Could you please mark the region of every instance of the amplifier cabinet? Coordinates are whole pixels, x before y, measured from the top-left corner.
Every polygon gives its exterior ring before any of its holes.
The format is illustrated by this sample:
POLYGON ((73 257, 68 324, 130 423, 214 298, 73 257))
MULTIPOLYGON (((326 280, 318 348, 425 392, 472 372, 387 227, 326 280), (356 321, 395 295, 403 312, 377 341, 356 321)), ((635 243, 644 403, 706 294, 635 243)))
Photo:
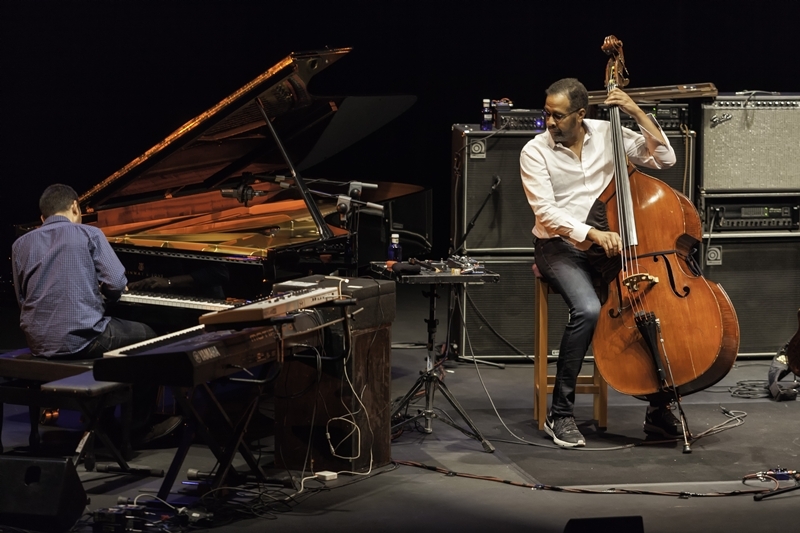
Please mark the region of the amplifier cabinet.
POLYGON ((674 189, 684 194, 694 203, 695 199, 695 164, 696 142, 696 132, 688 130, 686 132, 676 131, 663 131, 676 154, 676 163, 672 167, 661 169, 639 168, 643 173, 661 180, 674 189))
MULTIPOLYGON (((458 243, 472 219, 485 202, 498 176, 500 182, 482 210, 464 243, 464 252, 468 254, 533 254, 532 230, 535 219, 521 182, 519 163, 520 153, 525 144, 542 131, 481 131, 478 125, 457 125, 453 126, 453 154, 451 214, 451 231, 454 242, 458 243)), ((677 161, 673 167, 666 169, 641 169, 644 173, 659 179, 694 200, 695 132, 667 131, 667 136, 676 153, 677 161)))
POLYGON ((451 220, 451 231, 454 242, 457 246, 469 223, 487 199, 497 178, 501 180, 485 205, 464 243, 464 254, 512 253, 533 253, 532 229, 534 224, 534 216, 521 183, 519 162, 521 150, 527 142, 541 132, 529 130, 507 131, 482 131, 478 125, 465 125, 457 124, 452 127, 453 137, 451 220))
MULTIPOLYGON (((533 256, 520 257, 488 257, 478 258, 487 269, 500 275, 500 282, 481 285, 455 285, 452 295, 458 298, 453 324, 454 334, 450 337, 456 340, 460 354, 465 357, 516 359, 526 359, 532 357, 534 350, 534 319, 535 297, 534 285, 535 279, 532 269, 533 256)), ((569 318, 569 312, 560 295, 552 293, 549 297, 548 354, 557 354, 563 332, 569 318)))
POLYGON ((751 192, 785 191, 800 190, 800 98, 776 96, 729 96, 717 98, 713 103, 702 105, 702 188, 707 193, 728 191, 751 192))
POLYGON ((740 341, 739 356, 771 356, 798 331, 797 313, 800 302, 800 237, 748 237, 725 235, 715 235, 709 244, 704 244, 702 252, 704 277, 720 284, 728 294, 736 312, 740 328, 740 341))

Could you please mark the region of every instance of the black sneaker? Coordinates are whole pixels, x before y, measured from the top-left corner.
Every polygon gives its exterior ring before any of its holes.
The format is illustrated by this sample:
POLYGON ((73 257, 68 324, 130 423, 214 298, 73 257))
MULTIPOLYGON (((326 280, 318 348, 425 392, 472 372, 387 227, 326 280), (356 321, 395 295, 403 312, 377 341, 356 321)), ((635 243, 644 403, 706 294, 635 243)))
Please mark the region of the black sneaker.
POLYGON ((644 432, 650 434, 655 434, 670 438, 682 437, 683 433, 681 422, 673 414, 670 406, 663 406, 651 411, 648 409, 644 423, 644 432))
POLYGON ((548 415, 544 428, 546 433, 553 438, 554 443, 561 447, 566 448, 585 446, 585 439, 578 429, 573 416, 566 417, 550 418, 548 415))

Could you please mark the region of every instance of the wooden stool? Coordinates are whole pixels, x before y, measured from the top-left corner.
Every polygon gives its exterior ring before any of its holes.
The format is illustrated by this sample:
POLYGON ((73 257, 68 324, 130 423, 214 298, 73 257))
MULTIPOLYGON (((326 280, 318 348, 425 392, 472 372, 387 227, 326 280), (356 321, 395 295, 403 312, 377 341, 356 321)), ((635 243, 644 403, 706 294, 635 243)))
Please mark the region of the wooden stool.
MULTIPOLYGON (((543 280, 537 276, 535 280, 535 288, 534 333, 535 337, 534 354, 534 418, 538 423, 538 429, 543 429, 547 414, 547 395, 552 393, 556 376, 547 374, 548 350, 548 294, 556 292, 543 280)), ((593 375, 579 375, 576 387, 576 394, 594 394, 593 405, 593 416, 598 424, 598 428, 607 428, 607 406, 608 386, 594 365, 593 375)))

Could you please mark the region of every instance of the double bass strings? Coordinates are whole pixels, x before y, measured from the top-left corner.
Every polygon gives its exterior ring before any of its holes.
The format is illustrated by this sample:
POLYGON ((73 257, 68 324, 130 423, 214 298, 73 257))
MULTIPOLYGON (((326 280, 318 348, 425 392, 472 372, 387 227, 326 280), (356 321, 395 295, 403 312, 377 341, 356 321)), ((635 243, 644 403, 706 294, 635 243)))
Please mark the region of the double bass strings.
MULTIPOLYGON (((627 167, 627 157, 624 146, 619 110, 618 106, 610 106, 609 110, 612 138, 612 148, 614 152, 615 177, 617 212, 620 236, 622 240, 621 267, 623 278, 627 278, 634 274, 639 274, 639 266, 636 256, 635 247, 638 243, 638 239, 633 211, 631 188, 627 167)), ((645 307, 642 295, 635 291, 628 289, 627 293, 629 302, 634 313, 641 312, 645 307)), ((612 79, 607 86, 609 92, 617 86, 612 79)), ((620 294, 620 309, 624 307, 622 294, 620 294)))

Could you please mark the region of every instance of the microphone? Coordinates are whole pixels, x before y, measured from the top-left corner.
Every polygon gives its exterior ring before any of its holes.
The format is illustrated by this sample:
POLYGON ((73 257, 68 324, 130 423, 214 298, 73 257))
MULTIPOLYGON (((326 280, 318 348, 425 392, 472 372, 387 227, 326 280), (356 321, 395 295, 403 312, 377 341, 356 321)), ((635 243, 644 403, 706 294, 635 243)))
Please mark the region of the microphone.
POLYGON ((220 189, 220 192, 223 197, 239 199, 244 198, 251 199, 257 196, 263 196, 269 193, 265 191, 259 191, 255 190, 250 187, 240 189, 220 189))
POLYGON ((492 191, 495 191, 499 186, 501 182, 501 179, 499 175, 494 175, 493 178, 494 178, 494 182, 491 188, 492 191))
POLYGON ((372 203, 367 201, 362 209, 362 212, 367 209, 373 211, 378 213, 376 214, 382 214, 384 210, 384 205, 372 203))
POLYGON ((424 261, 422 261, 412 257, 413 258, 409 258, 408 263, 412 265, 418 265, 427 269, 435 271, 439 271, 439 269, 435 267, 432 263, 424 261))

